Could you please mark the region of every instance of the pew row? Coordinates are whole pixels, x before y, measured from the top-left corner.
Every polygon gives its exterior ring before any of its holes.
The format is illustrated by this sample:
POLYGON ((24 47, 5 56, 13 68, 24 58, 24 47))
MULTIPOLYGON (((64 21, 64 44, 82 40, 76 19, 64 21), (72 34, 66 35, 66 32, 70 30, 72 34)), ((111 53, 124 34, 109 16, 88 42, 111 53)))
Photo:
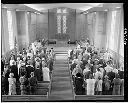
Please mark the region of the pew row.
POLYGON ((48 97, 50 95, 51 87, 51 81, 47 81, 43 82, 45 81, 41 81, 39 82, 38 82, 36 95, 39 95, 43 93, 44 91, 44 93, 48 92, 48 97))
POLYGON ((124 100, 124 96, 122 95, 74 95, 75 100, 124 100))
POLYGON ((44 101, 48 100, 48 93, 47 91, 47 95, 2 95, 2 102, 12 102, 21 101, 19 102, 24 101, 44 101))

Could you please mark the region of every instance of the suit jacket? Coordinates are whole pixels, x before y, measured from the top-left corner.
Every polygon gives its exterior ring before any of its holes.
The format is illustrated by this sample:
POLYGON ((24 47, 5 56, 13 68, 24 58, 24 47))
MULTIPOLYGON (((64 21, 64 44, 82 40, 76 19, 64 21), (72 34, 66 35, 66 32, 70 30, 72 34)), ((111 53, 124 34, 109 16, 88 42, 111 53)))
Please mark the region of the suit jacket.
POLYGON ((37 78, 38 81, 42 81, 42 74, 43 76, 42 71, 41 69, 35 69, 34 73, 36 78, 37 78))
POLYGON ((30 73, 33 72, 34 72, 34 67, 33 67, 29 65, 26 66, 27 78, 30 78, 30 73))
POLYGON ((83 83, 83 79, 80 77, 75 77, 75 91, 77 95, 82 95, 82 94, 83 86, 82 88, 83 83))
POLYGON ((12 73, 14 73, 14 78, 18 78, 18 69, 16 65, 12 65, 10 68, 12 73))

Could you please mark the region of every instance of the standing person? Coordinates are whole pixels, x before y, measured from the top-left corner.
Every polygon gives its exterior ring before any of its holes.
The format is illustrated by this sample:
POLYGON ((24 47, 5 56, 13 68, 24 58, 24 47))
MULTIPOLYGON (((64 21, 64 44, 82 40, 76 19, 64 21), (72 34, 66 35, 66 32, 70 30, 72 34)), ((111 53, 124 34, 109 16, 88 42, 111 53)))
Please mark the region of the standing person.
POLYGON ((82 94, 83 90, 82 92, 83 88, 83 79, 80 73, 77 73, 75 79, 75 91, 76 95, 82 95, 82 94))
POLYGON ((124 76, 123 74, 121 81, 122 81, 121 84, 121 95, 125 96, 124 95, 124 76))
POLYGON ((28 60, 26 67, 27 77, 28 78, 30 78, 30 73, 33 72, 34 72, 34 68, 31 61, 32 60, 28 60))
POLYGON ((35 68, 34 74, 38 81, 42 81, 42 75, 43 77, 42 73, 42 70, 41 70, 39 65, 37 65, 36 70, 35 68))
POLYGON ((30 93, 31 94, 35 94, 37 83, 37 79, 38 78, 34 77, 34 72, 31 72, 30 76, 31 74, 31 77, 29 79, 30 93))
POLYGON ((1 86, 2 91, 2 95, 6 94, 5 93, 6 80, 4 70, 1 78, 2 83, 1 81, 2 85, 1 86))
POLYGON ((8 78, 9 86, 9 95, 16 95, 16 79, 12 77, 14 77, 14 75, 15 74, 11 73, 9 75, 10 78, 8 78))
POLYGON ((103 82, 101 78, 101 75, 100 77, 99 75, 98 80, 96 80, 95 85, 95 91, 96 95, 102 95, 102 82, 103 82))
POLYGON ((94 95, 95 82, 95 79, 93 79, 93 75, 91 73, 88 80, 87 78, 85 82, 85 83, 87 86, 87 95, 94 95))
POLYGON ((50 72, 48 67, 47 66, 46 64, 45 67, 42 67, 43 77, 43 81, 50 81, 50 72))
POLYGON ((76 68, 73 69, 72 74, 74 76, 76 76, 77 73, 81 73, 82 75, 82 68, 81 70, 79 63, 78 65, 77 63, 76 68))
POLYGON ((16 65, 14 64, 16 64, 15 61, 13 61, 11 66, 10 67, 11 72, 14 74, 14 79, 15 77, 18 82, 18 69, 16 65))
POLYGON ((105 95, 109 95, 109 93, 111 82, 109 79, 110 78, 106 75, 104 76, 103 87, 103 94, 105 95))
POLYGON ((113 91, 112 95, 120 95, 121 82, 121 80, 119 76, 119 74, 116 74, 114 79, 113 80, 112 85, 113 83, 113 91))
POLYGON ((25 73, 23 72, 22 71, 21 76, 19 79, 21 86, 20 84, 21 95, 23 95, 27 94, 26 91, 27 84, 26 86, 27 78, 25 77, 25 73))

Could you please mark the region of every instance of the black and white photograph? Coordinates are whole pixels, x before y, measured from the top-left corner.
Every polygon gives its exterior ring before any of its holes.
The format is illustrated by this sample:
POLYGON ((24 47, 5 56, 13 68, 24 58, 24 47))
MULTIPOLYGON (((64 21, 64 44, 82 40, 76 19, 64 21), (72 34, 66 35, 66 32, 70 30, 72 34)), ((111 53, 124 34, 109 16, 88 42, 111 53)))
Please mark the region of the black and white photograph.
POLYGON ((124 67, 124 56, 125 58, 124 50, 124 46, 126 43, 124 31, 126 29, 124 26, 124 10, 123 3, 30 3, 10 4, 2 3, 1 6, 1 102, 41 102, 50 101, 48 102, 57 101, 115 101, 124 101, 124 67))

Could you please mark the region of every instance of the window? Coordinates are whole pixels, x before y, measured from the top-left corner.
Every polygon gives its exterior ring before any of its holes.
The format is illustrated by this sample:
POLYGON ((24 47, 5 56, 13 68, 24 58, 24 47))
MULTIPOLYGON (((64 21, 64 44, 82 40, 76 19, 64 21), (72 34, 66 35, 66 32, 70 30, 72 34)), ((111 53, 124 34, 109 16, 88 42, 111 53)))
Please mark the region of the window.
POLYGON ((13 29, 12 25, 13 27, 12 22, 12 16, 11 11, 8 10, 7 13, 8 27, 9 36, 9 40, 10 50, 14 49, 14 45, 13 34, 13 29))

